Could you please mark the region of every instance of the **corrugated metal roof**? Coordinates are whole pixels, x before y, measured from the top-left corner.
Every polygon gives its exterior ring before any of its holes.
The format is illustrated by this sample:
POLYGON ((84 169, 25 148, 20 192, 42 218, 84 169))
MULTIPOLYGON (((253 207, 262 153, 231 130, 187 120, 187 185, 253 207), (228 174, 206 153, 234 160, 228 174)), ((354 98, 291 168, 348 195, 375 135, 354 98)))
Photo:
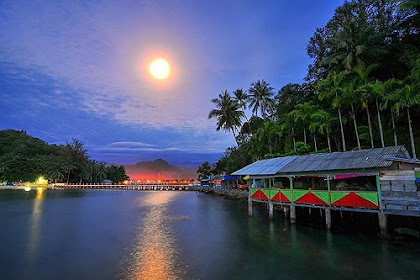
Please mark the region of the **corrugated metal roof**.
POLYGON ((253 163, 239 170, 235 171, 232 175, 273 175, 279 172, 282 168, 288 164, 298 156, 288 156, 286 157, 282 157, 270 159, 262 160, 253 163))
POLYGON ((257 161, 231 174, 234 175, 263 175, 286 174, 301 172, 310 172, 325 171, 340 170, 363 169, 370 169, 374 168, 387 167, 391 165, 393 157, 401 159, 410 159, 409 152, 402 146, 394 146, 390 147, 380 148, 353 151, 318 154, 312 154, 308 155, 283 157, 257 161))
POLYGON ((314 154, 296 157, 293 161, 279 171, 279 173, 310 172, 338 170, 365 169, 388 167, 393 163, 388 157, 397 156, 409 159, 409 155, 406 149, 402 146, 393 146, 391 147, 380 148, 342 152, 337 152, 329 154, 314 154))

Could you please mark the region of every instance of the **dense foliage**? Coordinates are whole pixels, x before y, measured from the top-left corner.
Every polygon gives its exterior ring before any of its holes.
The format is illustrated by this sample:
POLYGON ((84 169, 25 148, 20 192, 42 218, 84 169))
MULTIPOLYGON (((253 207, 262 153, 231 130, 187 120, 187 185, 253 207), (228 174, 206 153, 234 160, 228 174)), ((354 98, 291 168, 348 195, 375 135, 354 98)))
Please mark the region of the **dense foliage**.
MULTIPOLYGON (((278 156, 316 152, 328 152, 388 146, 400 144, 410 147, 413 157, 416 157, 416 143, 420 133, 420 113, 419 109, 420 99, 420 27, 419 12, 420 6, 418 0, 393 1, 379 0, 351 0, 337 8, 334 15, 324 27, 318 28, 307 44, 307 54, 314 60, 309 66, 305 84, 287 84, 277 92, 263 79, 251 84, 248 90, 236 90, 231 97, 227 91, 223 91, 223 100, 229 100, 229 108, 220 106, 208 116, 218 118, 218 128, 233 132, 238 145, 227 149, 219 161, 211 166, 211 170, 201 167, 208 174, 230 173, 256 160, 278 156), (222 112, 229 117, 229 122, 225 121, 217 112, 222 112), (251 119, 246 116, 247 112, 253 113, 251 119)), ((215 104, 222 104, 222 94, 218 98, 211 101, 215 104)))
POLYGON ((126 174, 124 166, 110 165, 92 160, 90 160, 83 146, 83 143, 75 139, 65 145, 50 145, 40 139, 29 136, 25 131, 7 130, 2 130, 0 133, 0 181, 35 181, 38 177, 42 176, 54 182, 103 182, 104 179, 108 179, 114 182, 119 182, 128 178, 126 174))

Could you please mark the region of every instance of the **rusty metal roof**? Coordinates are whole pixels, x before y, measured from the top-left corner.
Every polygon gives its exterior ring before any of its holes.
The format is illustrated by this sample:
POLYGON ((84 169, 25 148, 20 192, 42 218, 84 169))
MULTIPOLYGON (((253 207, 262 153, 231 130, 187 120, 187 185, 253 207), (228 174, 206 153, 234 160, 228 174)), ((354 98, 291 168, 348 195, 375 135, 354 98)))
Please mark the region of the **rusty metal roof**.
POLYGON ((369 169, 392 166, 393 158, 406 159, 410 159, 409 152, 402 146, 393 146, 391 147, 368 149, 344 152, 340 152, 317 154, 313 154, 298 156, 289 156, 257 161, 231 174, 234 175, 264 175, 285 174, 305 172, 314 172, 323 171, 342 170, 369 169))

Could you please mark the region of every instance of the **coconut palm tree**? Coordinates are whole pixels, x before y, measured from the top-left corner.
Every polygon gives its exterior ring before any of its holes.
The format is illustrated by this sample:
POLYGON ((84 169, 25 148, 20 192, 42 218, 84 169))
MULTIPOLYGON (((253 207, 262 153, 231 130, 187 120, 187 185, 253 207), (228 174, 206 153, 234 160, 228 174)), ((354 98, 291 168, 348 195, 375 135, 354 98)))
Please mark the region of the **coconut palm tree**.
POLYGON ((99 183, 102 183, 104 179, 106 179, 107 174, 106 170, 106 166, 105 163, 100 163, 96 166, 98 167, 97 169, 97 173, 96 173, 98 180, 99 183))
POLYGON ((247 93, 242 88, 240 89, 236 89, 233 93, 234 96, 233 97, 234 100, 239 103, 244 113, 244 117, 245 117, 248 128, 250 128, 250 123, 248 118, 245 112, 247 107, 247 103, 249 99, 249 97, 247 93))
POLYGON ((420 92, 415 90, 415 86, 411 85, 406 85, 400 89, 396 90, 389 98, 393 100, 396 103, 394 108, 398 113, 401 109, 405 109, 407 114, 411 146, 412 150, 413 158, 416 158, 416 153, 413 132, 412 127, 412 123, 410 113, 410 109, 411 107, 420 105, 420 92))
POLYGON ((351 118, 353 119, 353 123, 357 141, 358 149, 361 150, 360 138, 359 135, 357 123, 355 110, 354 107, 354 101, 358 99, 358 95, 355 90, 355 87, 356 83, 354 79, 350 81, 342 88, 344 89, 343 93, 344 99, 340 100, 334 100, 333 103, 335 103, 343 101, 351 106, 351 118))
POLYGON ((372 71, 378 67, 378 65, 376 64, 371 64, 365 69, 357 66, 354 68, 354 72, 358 75, 359 83, 357 90, 361 95, 362 103, 362 107, 366 108, 366 112, 367 116, 369 132, 370 137, 371 147, 374 148, 373 136, 372 127, 369 109, 369 100, 370 96, 367 94, 368 88, 367 86, 369 82, 369 76, 372 71))
POLYGON ((274 89, 264 80, 257 80, 257 82, 252 83, 250 89, 248 90, 250 94, 249 97, 250 105, 249 103, 249 108, 252 109, 253 115, 256 116, 259 110, 263 119, 267 117, 267 113, 271 107, 274 107, 274 103, 272 97, 274 93, 273 91, 274 89))
POLYGON ((390 111, 392 128, 394 139, 394 145, 397 146, 398 144, 396 128, 395 123, 395 118, 394 114, 395 110, 395 103, 393 99, 393 93, 404 83, 400 80, 392 79, 388 79, 384 84, 384 96, 383 101, 381 107, 382 110, 387 109, 391 110, 390 111))
POLYGON ((296 122, 295 124, 295 119, 294 115, 289 112, 290 113, 286 114, 284 123, 282 125, 281 123, 280 129, 284 131, 290 130, 290 135, 292 136, 293 146, 294 151, 296 151, 296 141, 295 132, 295 128, 296 122))
POLYGON ((386 51, 383 47, 375 45, 380 35, 372 29, 371 25, 365 24, 359 24, 355 21, 352 21, 342 27, 341 31, 332 38, 333 42, 330 42, 330 45, 337 46, 337 49, 332 53, 326 57, 322 63, 328 66, 330 70, 336 70, 338 71, 344 69, 350 72, 355 66, 361 69, 365 69, 365 63, 364 61, 365 57, 374 56, 380 54, 385 54, 386 51))
POLYGON ((72 171, 76 169, 76 167, 75 163, 70 161, 67 161, 62 164, 62 169, 67 175, 67 184, 69 184, 70 174, 72 171))
POLYGON ((319 122, 313 120, 312 115, 311 116, 311 121, 309 125, 309 130, 312 134, 313 135, 314 147, 316 153, 318 150, 318 148, 316 138, 316 132, 319 128, 320 124, 319 122))
POLYGON ((384 139, 383 130, 380 111, 380 107, 379 100, 383 100, 385 93, 385 84, 382 82, 378 80, 374 81, 376 82, 371 82, 366 85, 367 93, 370 97, 374 99, 376 104, 377 116, 378 120, 381 143, 382 147, 385 147, 384 139))
MULTIPOLYGON (((241 89, 237 89, 234 91, 233 92, 233 99, 237 101, 240 105, 244 112, 245 112, 247 105, 248 99, 249 101, 249 97, 246 92, 242 88, 241 89)), ((246 115, 247 114, 243 114, 245 115, 245 119, 249 122, 249 120, 246 115)))
POLYGON ((225 131, 232 131, 236 142, 238 146, 238 144, 236 132, 238 127, 242 124, 242 117, 244 117, 244 112, 240 108, 240 104, 231 98, 231 97, 227 91, 223 91, 218 97, 211 100, 211 101, 216 107, 216 109, 212 109, 208 116, 209 119, 213 118, 217 118, 217 126, 216 130, 219 131, 221 128, 225 131))
MULTIPOLYGON (((345 77, 348 73, 347 71, 343 71, 339 73, 333 72, 328 75, 326 79, 320 80, 316 86, 320 93, 319 98, 320 100, 338 98, 342 97, 343 90, 342 85, 345 77)), ((342 141, 343 151, 346 151, 346 146, 343 125, 343 120, 341 112, 341 105, 336 106, 338 112, 342 141)))
POLYGON ((310 120, 311 115, 317 110, 317 106, 316 105, 312 105, 308 102, 303 103, 305 104, 299 104, 297 105, 295 111, 294 109, 291 113, 295 118, 295 122, 299 122, 303 125, 304 139, 304 143, 307 144, 306 128, 310 127, 309 126, 310 120))
POLYGON ((57 183, 57 181, 61 181, 64 177, 64 175, 60 169, 59 168, 55 168, 51 170, 48 175, 54 182, 55 183, 57 183))
POLYGON ((280 127, 278 126, 276 122, 270 120, 266 120, 261 127, 257 130, 256 135, 257 139, 261 142, 265 144, 266 145, 268 149, 268 153, 272 154, 273 152, 273 146, 275 146, 282 134, 281 133, 280 127))
POLYGON ((312 130, 314 130, 314 128, 318 128, 319 133, 324 134, 324 132, 327 136, 327 140, 329 152, 331 153, 332 151, 331 147, 330 134, 332 131, 332 124, 334 120, 328 112, 324 110, 318 110, 312 114, 311 117, 312 122, 310 126, 312 126, 312 130))

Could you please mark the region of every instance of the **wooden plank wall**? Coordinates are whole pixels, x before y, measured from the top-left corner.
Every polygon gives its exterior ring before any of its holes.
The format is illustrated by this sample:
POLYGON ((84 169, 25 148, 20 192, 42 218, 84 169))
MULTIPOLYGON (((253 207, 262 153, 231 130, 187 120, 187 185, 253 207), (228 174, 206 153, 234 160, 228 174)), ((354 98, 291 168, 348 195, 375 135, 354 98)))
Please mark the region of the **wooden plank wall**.
POLYGON ((382 193, 382 201, 385 213, 401 215, 399 214, 418 216, 420 215, 420 191, 418 191, 416 186, 414 169, 402 170, 397 170, 380 170, 380 181, 382 193))

